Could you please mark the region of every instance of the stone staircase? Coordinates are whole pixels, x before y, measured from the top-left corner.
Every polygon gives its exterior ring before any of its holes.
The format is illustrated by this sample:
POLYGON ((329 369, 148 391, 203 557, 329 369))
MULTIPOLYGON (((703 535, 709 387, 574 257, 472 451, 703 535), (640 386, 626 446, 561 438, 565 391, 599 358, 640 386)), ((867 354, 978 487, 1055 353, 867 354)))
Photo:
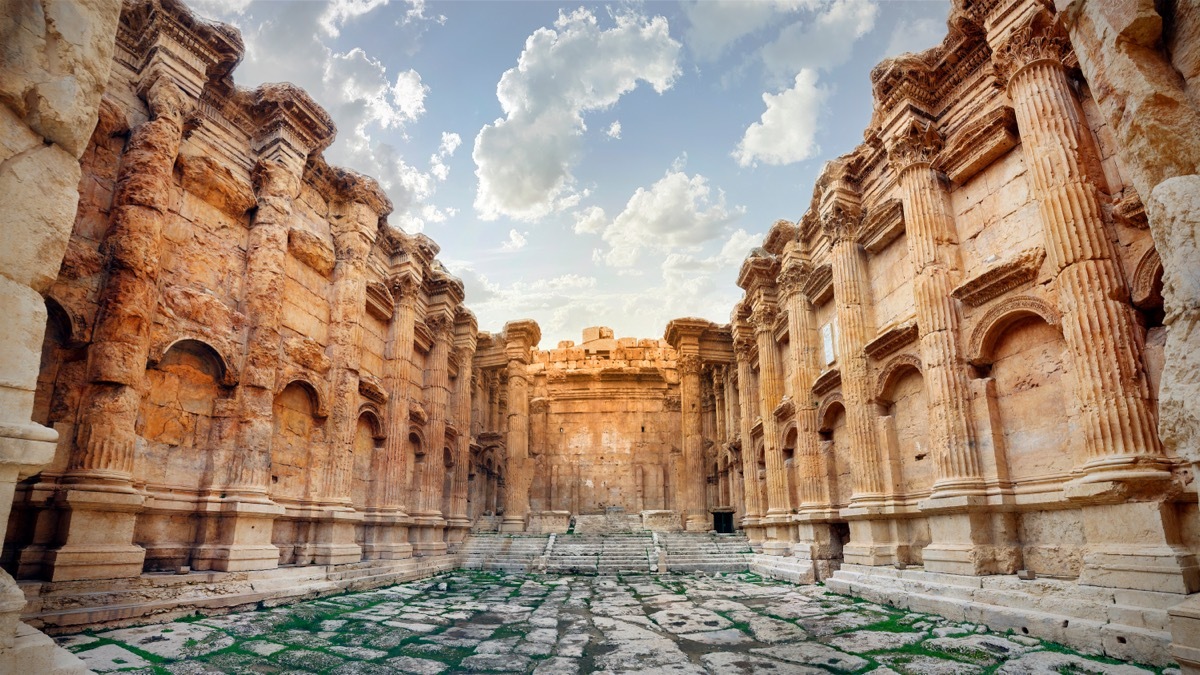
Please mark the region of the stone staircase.
POLYGON ((475 569, 510 572, 533 572, 539 570, 550 539, 549 535, 517 535, 486 532, 473 532, 462 547, 460 555, 460 567, 467 569, 475 569))
POLYGON ((625 572, 634 573, 647 573, 656 571, 657 562, 654 558, 654 542, 650 532, 641 533, 595 534, 558 534, 546 561, 545 572, 550 573, 612 575, 625 572))
POLYGON ((743 572, 748 570, 753 553, 745 534, 671 533, 658 533, 656 537, 660 548, 665 554, 666 569, 659 571, 712 573, 721 572, 743 572))

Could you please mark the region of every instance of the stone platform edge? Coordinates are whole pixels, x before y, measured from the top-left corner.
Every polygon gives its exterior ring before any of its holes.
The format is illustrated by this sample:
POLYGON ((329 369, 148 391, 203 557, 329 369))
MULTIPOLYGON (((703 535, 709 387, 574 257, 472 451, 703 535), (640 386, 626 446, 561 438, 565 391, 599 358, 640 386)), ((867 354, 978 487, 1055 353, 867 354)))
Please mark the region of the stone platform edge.
POLYGON ((98 628, 112 628, 165 622, 197 614, 209 616, 244 610, 268 608, 349 592, 367 590, 430 577, 445 572, 460 569, 460 553, 395 560, 381 560, 333 565, 315 565, 242 572, 193 572, 189 574, 149 573, 126 579, 55 582, 33 581, 18 582, 28 600, 21 621, 50 635, 58 635, 98 628))
POLYGON ((882 567, 844 565, 824 583, 830 591, 916 612, 937 614, 952 620, 982 624, 996 632, 1029 635, 1063 644, 1082 653, 1165 667, 1174 662, 1169 649, 1171 642, 1168 611, 1188 596, 1169 593, 1091 586, 1071 580, 1048 579, 1020 580, 1014 574, 977 577, 882 567))

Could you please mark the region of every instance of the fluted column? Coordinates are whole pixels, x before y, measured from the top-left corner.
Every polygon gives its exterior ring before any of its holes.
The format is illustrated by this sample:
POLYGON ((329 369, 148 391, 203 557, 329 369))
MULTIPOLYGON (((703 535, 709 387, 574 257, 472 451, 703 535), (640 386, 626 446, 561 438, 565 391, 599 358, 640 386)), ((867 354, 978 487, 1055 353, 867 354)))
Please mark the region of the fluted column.
POLYGON ((454 456, 452 490, 450 504, 450 512, 447 516, 449 530, 447 539, 451 543, 458 543, 463 540, 471 524, 467 510, 471 451, 471 407, 473 383, 471 363, 475 352, 475 324, 471 321, 469 331, 456 338, 455 351, 459 372, 453 395, 453 405, 455 426, 458 431, 454 456))
POLYGON ((444 516, 441 512, 442 491, 444 487, 446 439, 446 419, 450 393, 448 367, 453 339, 453 319, 445 313, 438 313, 425 319, 433 335, 433 343, 429 353, 426 368, 425 397, 428 407, 427 433, 425 455, 416 476, 417 509, 413 511, 414 525, 419 529, 414 538, 414 552, 418 555, 435 555, 445 552, 446 546, 443 538, 444 516))
POLYGON ((725 426, 727 435, 723 442, 727 447, 736 444, 737 456, 732 465, 730 478, 731 488, 731 505, 735 510, 735 517, 745 517, 746 509, 744 498, 744 482, 738 474, 738 467, 743 466, 742 462, 744 455, 739 439, 741 432, 740 407, 738 399, 736 360, 734 364, 723 366, 724 372, 724 393, 726 421, 725 426))
POLYGON ((1141 330, 1128 297, 1128 292, 1111 239, 1105 230, 1098 187, 1103 176, 1090 175, 1090 163, 1097 151, 1061 62, 1070 49, 1064 38, 1030 24, 1015 30, 996 57, 1000 73, 1008 76, 1008 91, 1012 100, 1039 209, 1049 264, 1058 271, 1056 281, 1064 336, 1070 356, 1083 427, 1086 460, 1079 468, 1088 474, 1082 482, 1128 479, 1164 479, 1166 461, 1155 429, 1153 409, 1143 366, 1141 330))
POLYGON ((713 367, 711 373, 711 384, 714 397, 715 436, 714 440, 718 445, 727 439, 725 389, 724 385, 725 373, 725 366, 718 365, 713 367))
POLYGON ((868 337, 867 316, 869 308, 863 256, 856 241, 844 230, 839 230, 842 234, 835 239, 831 253, 833 285, 836 306, 838 359, 854 469, 852 505, 864 505, 881 501, 884 494, 884 482, 882 460, 874 426, 874 409, 871 403, 871 393, 864 347, 868 337))
POLYGON ((959 345, 960 308, 951 292, 961 276, 957 247, 957 235, 944 181, 930 164, 942 145, 940 135, 931 125, 914 120, 889 144, 888 153, 901 184, 909 255, 915 274, 913 287, 920 341, 920 350, 930 416, 930 444, 936 472, 933 496, 981 492, 983 477, 969 408, 970 400, 966 367, 959 345))
POLYGON ((185 121, 195 106, 195 98, 164 72, 150 73, 143 91, 151 118, 132 131, 119 171, 109 226, 102 249, 106 254, 107 279, 102 289, 87 360, 86 383, 79 404, 77 432, 63 483, 78 485, 67 490, 62 503, 71 515, 64 523, 66 542, 50 555, 53 581, 140 575, 146 551, 133 543, 135 515, 145 499, 132 488, 136 439, 135 427, 141 402, 140 388, 149 354, 150 332, 157 306, 163 228, 168 218, 173 181, 173 169, 183 137, 185 121), (105 495, 97 500, 90 495, 105 495))
POLYGON ((738 371, 738 395, 741 414, 739 419, 743 478, 743 496, 745 508, 742 526, 746 531, 752 543, 760 545, 762 538, 762 532, 759 526, 763 510, 760 504, 757 476, 757 463, 754 456, 754 445, 752 440, 753 412, 753 399, 758 396, 754 388, 751 361, 752 342, 748 336, 735 335, 734 348, 738 371))
POLYGON ((383 373, 384 386, 389 394, 386 410, 386 424, 383 507, 397 511, 399 517, 407 517, 406 511, 412 504, 410 495, 409 474, 410 421, 409 417, 411 390, 411 367, 416 324, 420 307, 420 278, 414 274, 399 274, 389 280, 394 299, 393 316, 387 340, 383 373))
POLYGON ((678 361, 680 377, 680 398, 681 402, 683 443, 682 450, 683 469, 681 476, 683 483, 679 488, 682 498, 680 508, 686 515, 685 527, 690 531, 706 531, 712 527, 705 506, 706 487, 703 450, 701 395, 701 360, 699 354, 680 354, 678 361))
POLYGON ((800 291, 800 285, 809 272, 809 268, 793 250, 785 254, 779 278, 780 299, 787 312, 790 337, 793 381, 792 387, 797 429, 797 441, 795 470, 800 502, 797 506, 800 510, 822 510, 828 508, 829 498, 826 482, 823 475, 817 414, 818 406, 810 390, 820 373, 817 351, 817 330, 815 313, 809 299, 800 291))
POLYGON ((774 337, 774 325, 777 311, 773 304, 765 300, 756 307, 752 315, 759 356, 759 392, 762 414, 767 480, 768 507, 765 515, 768 519, 788 515, 791 510, 790 497, 788 493, 787 478, 782 452, 779 424, 774 414, 783 397, 784 386, 778 347, 774 337))
POLYGON ((504 514, 501 527, 504 532, 517 532, 524 531, 529 510, 529 489, 532 477, 528 475, 529 416, 528 411, 529 404, 528 385, 525 363, 511 362, 508 368, 507 466, 508 470, 505 477, 504 514))

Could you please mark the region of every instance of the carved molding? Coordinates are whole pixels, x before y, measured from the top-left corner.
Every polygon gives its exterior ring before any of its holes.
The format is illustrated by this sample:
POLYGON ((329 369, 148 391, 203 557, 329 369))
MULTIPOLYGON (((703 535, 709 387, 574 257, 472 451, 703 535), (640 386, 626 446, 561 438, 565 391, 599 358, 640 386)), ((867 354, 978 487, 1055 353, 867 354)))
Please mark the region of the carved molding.
POLYGON ((1163 299, 1161 289, 1155 282, 1161 278, 1163 271, 1161 259, 1156 249, 1152 245, 1143 255, 1136 266, 1132 279, 1131 299, 1135 306, 1144 309, 1163 306, 1163 299))
POLYGON ((823 399, 818 407, 817 416, 819 430, 825 431, 829 425, 826 424, 826 419, 832 406, 839 405, 845 410, 844 400, 840 392, 834 392, 823 399))
POLYGON ((366 373, 360 372, 358 389, 360 394, 368 399, 380 404, 385 404, 389 397, 388 393, 383 387, 381 382, 373 376, 366 373))
POLYGON ((366 307, 367 313, 384 322, 389 322, 392 318, 394 303, 394 296, 384 283, 376 281, 367 283, 366 292, 366 307))
POLYGON ((316 271, 327 279, 331 277, 336 261, 333 247, 322 240, 316 235, 306 231, 293 228, 288 231, 288 252, 298 260, 316 271))
POLYGON ((1005 41, 994 51, 993 58, 997 79, 1007 86, 1011 86, 1013 78, 1028 66, 1045 61, 1052 61, 1069 66, 1073 54, 1068 38, 1057 24, 1049 11, 1042 10, 1033 14, 1021 25, 1012 30, 1005 41))
POLYGON ((833 298, 833 277, 831 264, 827 263, 813 269, 804 281, 802 289, 805 295, 813 305, 821 305, 833 298))
POLYGON ((772 412, 775 419, 782 421, 793 418, 795 414, 795 405, 793 399, 789 396, 785 396, 772 412))
POLYGON ((763 434, 763 427, 764 425, 762 416, 758 416, 753 421, 750 429, 752 438, 757 437, 761 438, 763 434))
POLYGON ((663 410, 667 412, 681 412, 682 409, 680 396, 667 396, 663 402, 663 410))
POLYGON ((428 421, 429 417, 422 402, 416 400, 410 399, 409 406, 409 416, 411 421, 419 425, 423 425, 428 421))
POLYGON ((977 307, 1036 279, 1037 275, 1046 256, 1045 250, 1040 247, 1033 247, 1022 251, 1012 258, 996 263, 954 289, 951 293, 953 297, 970 306, 977 307))
POLYGON ((281 370, 274 396, 278 397, 290 384, 298 384, 308 392, 313 406, 313 418, 325 419, 330 415, 329 404, 329 395, 327 387, 323 381, 311 379, 297 369, 285 367, 281 370))
POLYGON ((1011 107, 1001 106, 982 115, 974 122, 953 135, 934 163, 934 168, 945 173, 952 182, 961 185, 1009 151, 1019 143, 1014 111, 1011 107))
POLYGON ((944 144, 941 134, 930 122, 913 117, 902 131, 887 140, 887 155, 893 171, 899 176, 908 168, 915 165, 930 165, 941 150, 944 144))
POLYGON ((881 360, 898 351, 907 345, 916 341, 919 333, 915 320, 910 320, 905 322, 895 325, 881 333, 875 338, 865 345, 864 351, 871 359, 881 360))
POLYGON ((873 207, 869 208, 864 218, 860 235, 860 241, 867 251, 874 254, 883 250, 905 232, 903 205, 901 199, 888 199, 873 207))
POLYGON ((680 354, 677 360, 677 368, 682 375, 699 375, 702 368, 702 360, 698 354, 680 354))
POLYGON ((841 377, 840 370, 836 368, 830 368, 822 373, 814 382, 811 389, 813 396, 819 398, 841 385, 841 377))
POLYGON ((1034 316, 1039 317, 1051 326, 1059 327, 1061 318, 1057 310, 1043 299, 1027 295, 1020 295, 1003 299, 989 310, 979 319, 970 335, 967 352, 967 361, 975 365, 988 365, 991 361, 991 353, 997 339, 1009 325, 1024 318, 1034 316))
POLYGON ((912 369, 922 373, 922 364, 920 358, 910 353, 896 355, 881 368, 874 387, 874 400, 884 402, 891 402, 888 391, 891 387, 896 376, 907 370, 912 369))
POLYGON ((1121 199, 1113 206, 1113 215, 1121 222, 1130 227, 1144 230, 1149 228, 1148 221, 1144 206, 1139 194, 1131 185, 1124 189, 1121 199))

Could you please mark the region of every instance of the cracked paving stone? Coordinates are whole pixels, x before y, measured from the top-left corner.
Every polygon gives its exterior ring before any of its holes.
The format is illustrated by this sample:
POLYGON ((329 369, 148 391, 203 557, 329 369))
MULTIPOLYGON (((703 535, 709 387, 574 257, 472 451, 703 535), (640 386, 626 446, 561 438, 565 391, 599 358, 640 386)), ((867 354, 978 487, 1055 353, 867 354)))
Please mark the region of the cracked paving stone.
POLYGON ((416 675, 437 675, 447 670, 449 666, 446 664, 438 661, 408 656, 399 656, 387 660, 386 662, 389 666, 402 673, 408 673, 416 675))
POLYGON ((754 653, 800 664, 830 667, 845 671, 857 671, 870 664, 867 660, 860 657, 845 653, 822 644, 805 642, 796 644, 754 649, 754 653))
POLYGON ((880 662, 884 663, 901 675, 977 675, 985 671, 980 666, 924 655, 914 655, 904 654, 876 657, 880 662))
POLYGON ((921 641, 928 636, 923 633, 896 633, 881 631, 864 630, 841 634, 825 639, 825 643, 843 651, 857 654, 885 650, 895 650, 921 641))
POLYGON ((500 655, 496 654, 486 654, 482 655, 475 655, 464 658, 461 663, 461 668, 470 671, 499 672, 528 672, 532 662, 530 658, 521 655, 513 654, 500 655))
POLYGON ((777 673, 791 675, 827 675, 828 671, 818 668, 799 665, 744 653, 721 652, 703 655, 701 662, 714 673, 737 673, 741 674, 770 673, 777 673))

